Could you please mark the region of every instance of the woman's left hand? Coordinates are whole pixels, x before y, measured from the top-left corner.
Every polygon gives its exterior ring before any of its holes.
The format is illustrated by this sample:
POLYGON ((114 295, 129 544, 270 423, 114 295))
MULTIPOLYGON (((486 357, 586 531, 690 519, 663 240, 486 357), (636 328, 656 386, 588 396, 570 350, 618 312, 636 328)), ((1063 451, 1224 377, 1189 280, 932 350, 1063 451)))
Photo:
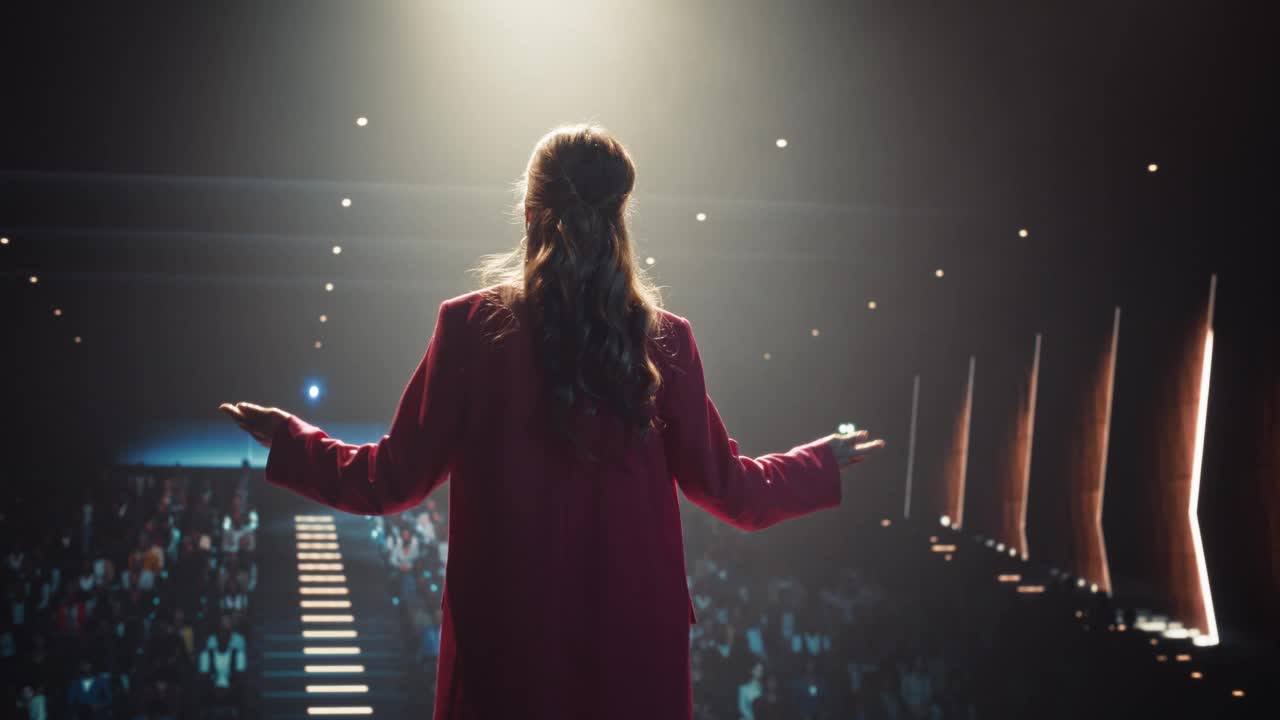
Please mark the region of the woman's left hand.
POLYGON ((291 415, 277 408, 266 408, 247 402, 239 402, 234 404, 224 403, 217 408, 230 416, 240 427, 251 435, 266 448, 271 448, 271 441, 280 424, 285 422, 291 415))

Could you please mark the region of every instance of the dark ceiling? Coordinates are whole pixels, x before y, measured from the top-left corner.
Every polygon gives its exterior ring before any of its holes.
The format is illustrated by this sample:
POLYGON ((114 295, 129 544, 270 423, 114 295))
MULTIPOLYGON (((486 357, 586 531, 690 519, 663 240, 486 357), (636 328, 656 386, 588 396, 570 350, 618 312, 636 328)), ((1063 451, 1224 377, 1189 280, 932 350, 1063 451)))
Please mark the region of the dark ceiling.
POLYGON ((112 447, 131 440, 145 421, 215 420, 218 401, 248 400, 295 410, 315 420, 386 422, 431 332, 437 303, 475 287, 465 269, 520 240, 509 215, 511 188, 538 137, 559 123, 596 119, 627 143, 639 167, 634 235, 673 312, 691 318, 707 361, 709 385, 743 447, 762 452, 820 435, 840 411, 888 418, 911 374, 967 353, 1105 314, 1111 305, 1188 287, 1201 294, 1209 271, 1252 267, 1251 243, 1275 234, 1261 219, 1274 200, 1274 124, 1266 113, 1275 61, 1269 25, 1242 3, 930 3, 736 2, 308 2, 59 6, 11 2, 1 8, 0 231, 0 311, 10 441, 112 447), (298 393, 308 376, 328 378, 326 402, 307 408, 298 393), (829 329, 815 345, 808 329, 829 329))

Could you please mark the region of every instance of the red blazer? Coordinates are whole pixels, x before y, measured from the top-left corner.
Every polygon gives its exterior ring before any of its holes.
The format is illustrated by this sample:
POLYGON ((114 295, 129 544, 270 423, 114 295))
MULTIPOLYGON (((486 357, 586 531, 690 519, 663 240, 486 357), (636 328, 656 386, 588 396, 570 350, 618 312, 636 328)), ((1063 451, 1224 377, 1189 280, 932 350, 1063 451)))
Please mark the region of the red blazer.
POLYGON ((525 311, 502 313, 482 328, 487 302, 478 290, 441 303, 432 339, 404 392, 387 435, 376 443, 349 445, 292 416, 273 435, 265 479, 332 508, 362 515, 388 515, 417 505, 450 477, 449 551, 442 604, 443 620, 434 712, 435 720, 470 718, 688 720, 692 715, 689 656, 690 625, 696 622, 687 586, 676 485, 689 500, 734 527, 752 531, 841 503, 842 487, 835 455, 822 438, 778 454, 741 458, 706 390, 701 360, 687 319, 662 310, 663 331, 652 356, 664 379, 655 408, 667 427, 625 451, 621 419, 602 408, 594 418, 575 410, 570 424, 602 463, 581 462, 552 428, 525 311), (515 320, 517 329, 496 344, 481 335, 515 320))

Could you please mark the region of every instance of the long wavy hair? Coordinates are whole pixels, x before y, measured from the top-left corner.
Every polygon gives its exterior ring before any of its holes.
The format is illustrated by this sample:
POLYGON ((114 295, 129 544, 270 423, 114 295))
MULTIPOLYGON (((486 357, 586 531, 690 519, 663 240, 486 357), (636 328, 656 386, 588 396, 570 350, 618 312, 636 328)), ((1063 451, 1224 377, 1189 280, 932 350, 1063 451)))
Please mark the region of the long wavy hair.
MULTIPOLYGON (((651 411, 663 379, 651 353, 662 333, 661 293, 634 260, 627 222, 633 211, 631 197, 637 170, 624 146, 606 129, 592 122, 556 127, 537 142, 524 172, 517 182, 513 211, 526 230, 518 246, 510 252, 484 256, 475 272, 494 309, 508 309, 514 319, 518 305, 528 310, 534 324, 538 362, 547 375, 554 429, 582 452, 584 446, 568 427, 567 415, 576 402, 585 401, 584 414, 596 416, 599 404, 611 407, 623 418, 629 448, 635 431, 640 430, 642 441, 662 423, 651 411)), ((504 329, 493 336, 495 341, 508 334, 504 329)), ((588 459, 599 460, 587 450, 588 459)))

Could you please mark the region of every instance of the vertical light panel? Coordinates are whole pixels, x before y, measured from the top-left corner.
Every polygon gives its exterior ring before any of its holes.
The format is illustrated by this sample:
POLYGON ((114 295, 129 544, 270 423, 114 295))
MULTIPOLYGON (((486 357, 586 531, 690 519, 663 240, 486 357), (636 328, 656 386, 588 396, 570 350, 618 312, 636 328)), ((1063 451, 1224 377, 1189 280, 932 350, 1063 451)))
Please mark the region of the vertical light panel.
POLYGON ((972 408, 976 363, 976 356, 970 356, 965 402, 963 410, 963 420, 961 444, 961 454, 955 505, 952 516, 951 526, 955 528, 963 527, 963 517, 967 471, 967 463, 970 439, 972 408))
POLYGON ((1112 586, 1109 571, 1109 562, 1102 525, 1102 517, 1105 494, 1106 473, 1109 448, 1109 438, 1114 392, 1114 386, 1118 355, 1118 345, 1121 313, 1121 309, 1118 305, 1114 310, 1113 328, 1109 353, 1103 419, 1100 442, 1100 454, 1098 474, 1098 488, 1094 518, 1094 532, 1096 540, 1095 556, 1100 562, 1100 587, 1109 597, 1112 593, 1112 586))
POLYGON ((912 488, 915 450, 920 377, 917 373, 913 380, 912 407, 909 434, 909 439, 904 507, 904 518, 909 518, 912 488))
POLYGON ((1216 618, 1198 519, 1198 502, 1201 482, 1204 438, 1206 428, 1214 337, 1213 318, 1216 290, 1216 273, 1211 278, 1205 329, 1195 432, 1194 452, 1192 464, 1190 500, 1188 506, 1188 518, 1195 554, 1206 631, 1192 639, 1196 645, 1205 646, 1218 645, 1219 639, 1216 618))
POLYGON ((1038 377, 1043 334, 1037 332, 1035 340, 1035 347, 1029 381, 1029 394, 1025 422, 1026 431, 1025 444, 1025 452, 1022 470, 1021 508, 1018 525, 1021 558, 1026 561, 1029 557, 1029 549, 1026 529, 1029 500, 1029 485, 1031 466, 1038 384, 1038 377))

